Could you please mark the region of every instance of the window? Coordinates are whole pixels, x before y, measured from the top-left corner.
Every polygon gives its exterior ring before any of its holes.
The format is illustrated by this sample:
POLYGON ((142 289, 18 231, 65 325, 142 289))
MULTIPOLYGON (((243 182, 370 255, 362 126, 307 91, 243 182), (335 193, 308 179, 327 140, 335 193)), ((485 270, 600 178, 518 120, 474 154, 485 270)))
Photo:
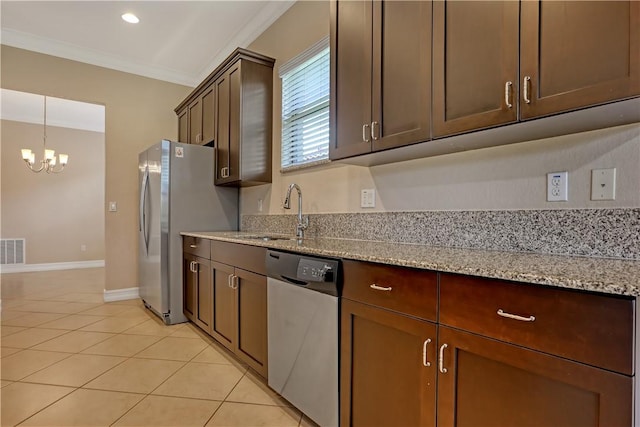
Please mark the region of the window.
POLYGON ((281 164, 283 171, 291 167, 326 161, 328 160, 329 144, 329 98, 330 76, 329 41, 327 37, 285 64, 280 69, 280 76, 282 80, 282 149, 281 164))

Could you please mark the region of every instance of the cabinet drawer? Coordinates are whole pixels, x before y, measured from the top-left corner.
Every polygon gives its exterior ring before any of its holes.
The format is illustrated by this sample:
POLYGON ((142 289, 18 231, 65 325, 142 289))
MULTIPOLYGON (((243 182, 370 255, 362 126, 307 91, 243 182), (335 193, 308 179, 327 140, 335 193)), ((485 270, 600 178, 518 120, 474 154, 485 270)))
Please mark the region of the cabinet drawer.
POLYGON ((266 275, 266 268, 265 264, 266 252, 266 248, 262 247, 212 240, 211 243, 211 259, 225 264, 234 266, 245 270, 254 272, 259 274, 266 275))
POLYGON ((631 298, 604 295, 577 291, 451 274, 442 274, 440 281, 440 323, 533 349, 630 375, 634 374, 633 357, 633 340, 635 317, 635 300, 631 298))
POLYGON ((183 253, 190 254, 206 259, 210 259, 210 240, 206 239, 189 236, 183 236, 183 253))
POLYGON ((435 272, 396 266, 348 260, 343 260, 343 266, 344 284, 343 297, 425 319, 435 321, 437 317, 437 276, 435 272))

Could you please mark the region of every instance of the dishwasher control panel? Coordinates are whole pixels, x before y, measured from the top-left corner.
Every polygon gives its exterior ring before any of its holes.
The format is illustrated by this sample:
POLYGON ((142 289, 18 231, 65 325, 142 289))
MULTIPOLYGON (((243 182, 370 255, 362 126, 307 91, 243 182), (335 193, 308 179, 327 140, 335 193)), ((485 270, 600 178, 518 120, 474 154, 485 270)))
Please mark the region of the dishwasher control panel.
POLYGON ((325 262, 313 259, 301 258, 299 261, 297 271, 297 279, 316 282, 333 281, 333 268, 325 262))
POLYGON ((322 258, 298 254, 268 250, 266 257, 266 264, 267 276, 271 278, 287 282, 291 284, 335 296, 339 295, 338 277, 339 261, 334 259, 322 258))

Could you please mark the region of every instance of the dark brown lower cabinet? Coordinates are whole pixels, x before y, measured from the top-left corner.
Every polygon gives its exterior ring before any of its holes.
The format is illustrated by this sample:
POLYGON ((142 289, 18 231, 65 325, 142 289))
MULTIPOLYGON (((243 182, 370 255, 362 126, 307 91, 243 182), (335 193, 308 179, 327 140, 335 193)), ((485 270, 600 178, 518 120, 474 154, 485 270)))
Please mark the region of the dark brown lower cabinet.
POLYGON ((267 282, 266 276, 235 268, 236 286, 237 327, 238 331, 234 351, 238 357, 266 378, 267 374, 267 282))
POLYGON ((213 281, 213 304, 214 310, 212 336, 230 350, 251 367, 266 378, 267 374, 267 297, 266 276, 261 275, 218 262, 212 260, 211 265, 213 281))
POLYGON ((211 266, 213 281, 213 306, 214 312, 212 330, 212 336, 218 340, 224 346, 233 352, 236 332, 236 325, 235 321, 236 315, 235 292, 232 287, 231 280, 234 272, 234 268, 228 265, 212 261, 211 266))
POLYGON ((210 265, 210 261, 206 259, 189 254, 184 254, 183 258, 184 286, 184 296, 183 300, 184 312, 187 318, 192 321, 202 329, 210 333, 213 321, 212 293, 210 265))
POLYGON ((439 427, 458 426, 514 426, 523 427, 560 426, 565 427, 632 426, 633 384, 632 377, 619 374, 440 325, 438 329, 438 347, 441 360, 438 377, 438 417, 437 422, 439 427))
POLYGON ((342 298, 341 322, 341 426, 435 426, 436 382, 436 324, 342 298))

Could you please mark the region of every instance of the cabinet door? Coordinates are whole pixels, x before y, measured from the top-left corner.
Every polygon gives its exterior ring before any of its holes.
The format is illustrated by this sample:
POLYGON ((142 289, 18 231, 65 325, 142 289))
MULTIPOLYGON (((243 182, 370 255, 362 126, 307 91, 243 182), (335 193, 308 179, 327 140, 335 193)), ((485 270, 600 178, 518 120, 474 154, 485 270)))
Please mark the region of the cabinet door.
POLYGON ((215 85, 213 85, 203 93, 201 97, 202 133, 201 144, 208 144, 215 140, 215 85))
POLYGON ((178 141, 182 143, 189 143, 189 135, 188 112, 188 108, 186 108, 181 112, 179 113, 178 118, 178 141))
POLYGON ((183 311, 186 317, 194 322, 197 314, 197 284, 198 276, 195 264, 198 258, 190 254, 183 254, 183 311))
POLYGON ((640 3, 635 1, 522 1, 521 72, 521 84, 529 78, 521 93, 527 88, 528 101, 521 96, 521 119, 531 118, 634 96, 640 94, 640 3))
POLYGON ((435 426, 436 378, 436 325, 343 298, 341 320, 341 426, 435 426))
POLYGON ((241 68, 239 62, 229 70, 229 148, 229 155, 228 165, 229 169, 228 176, 225 181, 230 182, 239 181, 241 178, 241 163, 240 159, 241 149, 241 94, 241 68))
POLYGON ((349 157, 371 151, 371 116, 372 48, 372 1, 350 1, 331 1, 331 52, 330 137, 330 159, 336 159, 349 157))
POLYGON ((430 139, 431 99, 431 33, 432 21, 430 1, 382 1, 373 3, 373 61, 372 126, 371 131, 373 151, 382 150, 430 139))
POLYGON ((441 136, 513 122, 517 120, 518 91, 519 19, 519 1, 436 1, 433 5, 433 56, 433 120, 434 136, 441 136))
POLYGON ((230 93, 229 74, 225 72, 215 83, 216 91, 215 96, 216 100, 215 107, 217 119, 215 144, 216 152, 216 160, 215 185, 225 182, 229 166, 229 134, 230 124, 229 120, 230 116, 229 105, 230 93))
POLYGON ((202 139, 202 104, 200 99, 198 99, 188 106, 189 138, 189 142, 195 144, 200 144, 202 139))
POLYGON ((438 326, 438 343, 442 357, 442 369, 438 377, 438 426, 513 426, 526 427, 549 426, 577 427, 598 426, 628 426, 632 424, 633 396, 632 378, 578 363, 446 327, 438 326))
POLYGON ((264 377, 267 378, 267 292, 266 277, 261 275, 235 268, 237 290, 237 307, 238 335, 236 344, 235 353, 245 362, 264 377))
POLYGON ((233 267, 213 261, 211 263, 213 283, 213 322, 211 332, 214 338, 226 347, 233 351, 236 335, 235 292, 232 286, 230 278, 234 272, 233 267))
POLYGON ((197 272, 197 313, 194 320, 195 323, 206 332, 211 333, 211 331, 213 320, 213 290, 211 276, 210 261, 202 258, 197 258, 197 262, 196 266, 197 272))

